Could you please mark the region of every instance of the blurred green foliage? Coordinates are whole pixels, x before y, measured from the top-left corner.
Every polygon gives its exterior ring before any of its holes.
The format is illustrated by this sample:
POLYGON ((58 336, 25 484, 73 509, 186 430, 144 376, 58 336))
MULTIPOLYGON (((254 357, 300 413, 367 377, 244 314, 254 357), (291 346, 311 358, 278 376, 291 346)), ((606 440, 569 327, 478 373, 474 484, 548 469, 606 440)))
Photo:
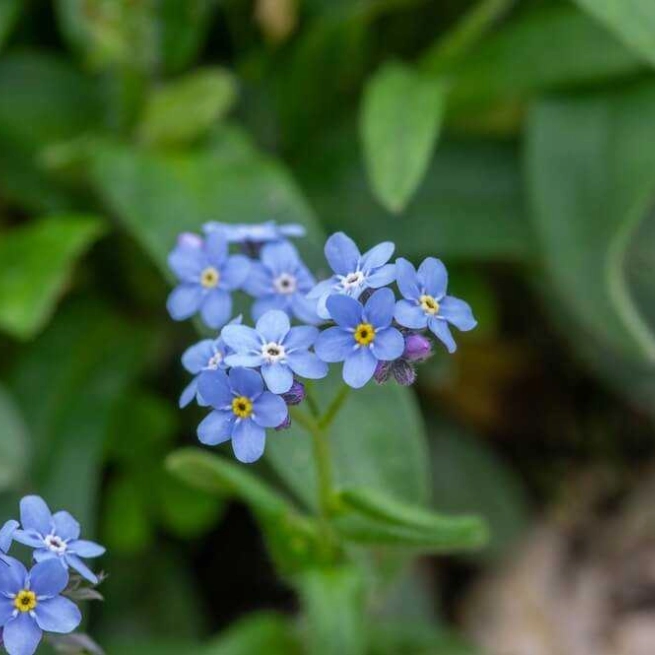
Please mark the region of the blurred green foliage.
MULTIPOLYGON (((7 519, 19 494, 37 490, 53 507, 69 509, 110 548, 105 604, 93 617, 91 628, 110 653, 343 653, 464 655, 475 651, 433 617, 387 620, 376 608, 379 598, 393 593, 392 581, 418 552, 466 549, 483 541, 478 519, 444 519, 443 512, 481 515, 492 528, 489 547, 466 558, 487 562, 503 556, 528 525, 529 501, 519 477, 473 430, 440 418, 432 384, 457 375, 463 359, 439 360, 427 375, 422 413, 412 392, 393 386, 369 387, 351 396, 330 431, 344 516, 337 523, 349 556, 335 566, 307 512, 316 509, 315 477, 308 439, 298 427, 270 437, 265 462, 252 469, 193 447, 167 455, 177 445, 192 445, 197 414, 178 414, 175 400, 184 382, 177 358, 194 336, 190 327, 172 325, 164 309, 169 274, 164 261, 179 231, 196 230, 207 220, 300 222, 309 230, 302 254, 319 274, 324 235, 341 228, 366 247, 384 239, 396 241, 398 254, 415 259, 435 254, 453 265, 453 291, 470 298, 484 324, 461 347, 498 348, 504 335, 495 290, 482 275, 506 265, 534 291, 548 320, 592 374, 652 419, 655 384, 655 129, 649 117, 655 113, 655 11, 652 0, 481 0, 467 3, 419 0, 7 0, 0 2, 0 504, 7 519), (215 531, 232 499, 251 508, 282 579, 297 591, 298 615, 255 612, 213 637, 212 607, 217 595, 231 596, 230 584, 198 573, 199 543, 215 550, 215 531)), ((328 403, 336 386, 330 378, 322 403, 328 403)))

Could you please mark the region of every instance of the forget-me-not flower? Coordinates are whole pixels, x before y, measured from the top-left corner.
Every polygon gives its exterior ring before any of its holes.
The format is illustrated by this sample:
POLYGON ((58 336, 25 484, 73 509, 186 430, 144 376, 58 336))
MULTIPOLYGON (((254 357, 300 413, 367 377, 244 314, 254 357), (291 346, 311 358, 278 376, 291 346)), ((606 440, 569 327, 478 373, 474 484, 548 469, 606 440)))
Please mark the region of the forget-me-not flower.
POLYGON ((390 242, 384 242, 372 248, 362 255, 354 241, 343 233, 339 232, 331 236, 327 241, 324 249, 326 258, 334 273, 332 277, 316 285, 308 294, 308 298, 317 300, 317 314, 324 319, 330 319, 330 314, 327 304, 327 298, 335 294, 342 294, 357 299, 365 289, 370 288, 375 289, 386 286, 395 280, 395 265, 388 263, 396 247, 390 242))
POLYGON ((463 331, 472 330, 477 324, 470 306, 465 301, 446 294, 448 281, 448 275, 444 264, 436 258, 430 257, 424 260, 417 271, 408 260, 401 258, 397 259, 397 283, 404 299, 397 302, 394 315, 397 322, 402 326, 413 329, 429 328, 446 347, 449 353, 454 353, 457 347, 449 328, 449 323, 463 331))
POLYGON ((32 655, 36 650, 41 640, 43 632, 66 634, 76 629, 81 621, 81 614, 77 606, 70 600, 60 595, 68 585, 69 577, 68 572, 53 560, 38 563, 28 572, 22 563, 13 558, 7 558, 7 564, 0 567, 0 624, 3 629, 2 636, 4 647, 10 655, 32 655))
POLYGON ((316 300, 311 300, 306 297, 308 292, 315 286, 315 279, 302 261, 296 249, 290 242, 267 243, 260 252, 260 261, 254 263, 244 286, 245 291, 257 299, 252 308, 253 319, 258 320, 267 310, 278 309, 307 323, 316 323, 320 321, 316 311, 316 300))
MULTIPOLYGON (((197 389, 198 377, 203 370, 228 369, 225 359, 232 351, 225 343, 221 336, 216 339, 204 339, 188 348, 182 355, 182 364, 186 370, 195 376, 180 395, 179 406, 184 409, 195 397, 200 406, 208 405, 199 394, 197 389)), ((229 325, 240 324, 242 320, 240 315, 228 323, 229 325)))
POLYGON ((327 376, 328 366, 314 353, 309 351, 319 334, 317 328, 310 326, 291 327, 287 314, 279 310, 270 310, 260 317, 254 329, 243 325, 231 325, 224 328, 221 334, 224 341, 235 352, 226 358, 227 365, 254 368, 259 368, 269 390, 276 394, 283 394, 291 389, 294 379, 294 374, 311 379, 319 379, 327 376))
POLYGON ((288 409, 282 397, 264 390, 264 384, 261 375, 254 370, 243 368, 231 368, 227 374, 224 370, 206 371, 201 374, 198 385, 201 396, 215 409, 201 423, 198 428, 199 441, 207 445, 217 445, 231 439, 234 453, 237 459, 245 463, 251 463, 260 458, 264 451, 266 436, 266 428, 275 428, 284 422, 288 414, 288 409))
POLYGON ((278 225, 274 220, 259 224, 229 224, 211 221, 203 225, 203 229, 205 233, 210 234, 214 232, 222 232, 230 243, 252 243, 259 244, 274 241, 279 241, 287 238, 302 237, 306 234, 305 228, 299 224, 288 224, 278 225))
POLYGON ((392 326, 395 298, 391 289, 381 289, 374 292, 365 305, 346 295, 332 295, 327 300, 327 307, 336 325, 327 329, 320 334, 315 345, 316 352, 321 359, 330 363, 343 361, 343 379, 350 387, 359 388, 365 385, 374 374, 378 362, 395 360, 403 354, 405 342, 400 332, 392 326))
POLYGON ((72 568, 93 584, 97 584, 98 578, 84 563, 81 558, 91 558, 98 557, 105 553, 105 548, 93 542, 80 539, 80 525, 67 511, 60 511, 52 514, 48 506, 40 496, 26 496, 20 502, 21 529, 14 530, 13 540, 35 549, 33 555, 37 562, 55 560, 64 568, 72 568))
POLYGON ((170 293, 167 303, 168 311, 174 320, 183 320, 189 318, 199 311, 203 320, 208 327, 219 328, 227 322, 232 313, 232 303, 231 292, 241 287, 250 271, 250 260, 243 255, 228 255, 228 242, 222 232, 213 232, 203 240, 194 241, 187 236, 180 240, 169 256, 168 264, 181 283, 170 293))

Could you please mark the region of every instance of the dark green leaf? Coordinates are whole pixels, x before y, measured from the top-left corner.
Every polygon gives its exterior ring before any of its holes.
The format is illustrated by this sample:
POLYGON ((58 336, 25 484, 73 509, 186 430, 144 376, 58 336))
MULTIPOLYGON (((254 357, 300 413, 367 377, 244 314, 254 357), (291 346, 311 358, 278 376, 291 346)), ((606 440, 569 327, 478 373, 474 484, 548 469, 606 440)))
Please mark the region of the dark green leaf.
POLYGON ((71 274, 77 259, 105 230, 104 224, 97 218, 89 216, 64 215, 38 220, 4 234, 0 241, 0 328, 18 338, 29 339, 42 329, 50 318, 71 274))
POLYGON ((23 4, 22 0, 3 0, 0 3, 0 49, 1 49, 17 19, 21 10, 23 4))
POLYGON ((14 488, 22 481, 28 462, 29 440, 27 429, 22 416, 12 397, 0 386, 0 491, 14 488))
POLYGON ((364 94, 360 120, 366 165, 375 195, 386 208, 397 213, 404 209, 425 175, 440 129, 445 103, 445 86, 434 79, 399 63, 392 62, 385 65, 368 81, 364 94))

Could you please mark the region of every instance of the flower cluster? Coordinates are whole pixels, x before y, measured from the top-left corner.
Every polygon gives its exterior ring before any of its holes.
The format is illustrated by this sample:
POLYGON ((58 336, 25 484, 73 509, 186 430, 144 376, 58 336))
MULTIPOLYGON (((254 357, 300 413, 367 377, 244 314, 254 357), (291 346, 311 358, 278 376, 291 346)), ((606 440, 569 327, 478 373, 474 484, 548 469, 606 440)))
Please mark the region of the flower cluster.
POLYGON ((37 496, 27 496, 20 501, 20 521, 8 520, 0 530, 0 626, 2 630, 2 643, 9 655, 33 655, 45 633, 68 634, 75 630, 81 622, 81 612, 70 598, 71 581, 70 568, 80 580, 84 578, 93 585, 98 584, 98 578, 81 560, 102 555, 106 550, 96 543, 80 539, 80 524, 66 511, 51 512, 43 499, 37 496), (32 556, 35 563, 29 571, 20 561, 7 555, 13 541, 33 548, 32 556))
POLYGON ((410 385, 416 380, 416 365, 432 356, 434 337, 452 354, 457 348, 450 326, 466 332, 477 325, 468 303, 447 294, 448 276, 443 262, 428 256, 417 269, 403 257, 391 262, 396 247, 385 241, 362 254, 356 244, 342 232, 328 238, 324 251, 333 275, 317 283, 288 237, 304 236, 300 225, 229 225, 213 222, 203 225, 204 236, 184 233, 169 257, 169 265, 180 282, 168 299, 169 313, 178 321, 199 313, 208 327, 221 330, 216 338, 203 340, 183 353, 182 364, 194 377, 179 399, 182 407, 194 400, 212 410, 197 429, 200 442, 213 446, 231 440, 235 455, 241 462, 253 462, 263 455, 267 428, 282 429, 290 425, 288 406, 301 403, 305 395, 302 379, 316 380, 327 376, 329 364, 343 363, 342 376, 346 385, 359 389, 373 379, 381 384, 393 377, 400 385, 410 385), (232 314, 232 291, 241 290, 254 299, 250 312, 256 327, 245 326, 240 316, 228 322, 232 314), (230 253, 230 245, 236 245, 241 252, 230 253), (395 282, 401 298, 390 288, 395 282), (291 326, 294 319, 303 325, 291 326))

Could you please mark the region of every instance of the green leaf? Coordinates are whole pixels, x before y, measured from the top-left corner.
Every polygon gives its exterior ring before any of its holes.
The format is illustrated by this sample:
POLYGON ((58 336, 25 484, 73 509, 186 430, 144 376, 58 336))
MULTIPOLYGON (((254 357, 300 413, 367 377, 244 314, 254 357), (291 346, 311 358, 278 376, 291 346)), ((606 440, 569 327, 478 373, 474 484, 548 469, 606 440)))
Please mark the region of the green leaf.
POLYGON ((42 329, 53 313, 57 302, 67 283, 77 259, 105 230, 104 224, 97 218, 89 216, 63 215, 41 219, 16 228, 0 237, 0 328, 18 338, 29 339, 42 329))
POLYGON ((445 105, 445 86, 434 79, 399 63, 393 62, 385 65, 370 79, 365 90, 361 112, 361 131, 367 168, 373 189, 378 199, 389 210, 397 213, 404 209, 425 175, 439 133, 445 105))
POLYGON ((18 484, 22 482, 28 463, 29 440, 27 428, 19 410, 13 398, 0 386, 0 491, 16 488, 18 484))
POLYGON ((312 569, 298 577, 299 593, 308 623, 308 651, 314 655, 359 655, 366 652, 366 640, 364 606, 365 597, 364 586, 360 571, 354 568, 344 566, 339 568, 312 569))
POLYGON ((620 40, 653 65, 655 65, 655 5, 649 0, 574 0, 578 5, 598 20, 608 29, 618 36, 620 40))
POLYGON ((579 326, 613 354, 635 363, 655 364, 655 323, 649 309, 654 299, 647 289, 642 290, 650 300, 646 302, 629 271, 635 270, 635 261, 629 257, 629 246, 639 231, 651 229, 653 222, 652 206, 655 188, 655 151, 642 146, 655 138, 655 126, 642 118, 655 110, 655 85, 633 86, 617 93, 608 92, 581 97, 564 97, 540 103, 532 114, 528 130, 527 167, 532 215, 541 243, 550 292, 579 326))
POLYGON ((198 69, 184 77, 168 83, 154 91, 147 101, 140 129, 140 136, 147 143, 165 146, 183 145, 194 141, 203 135, 230 110, 236 99, 235 81, 228 71, 218 68, 198 69))
POLYGON ((407 622, 400 622, 396 619, 375 625, 371 632, 372 638, 371 655, 404 655, 408 653, 415 655, 481 655, 479 650, 470 645, 460 637, 446 630, 438 629, 425 623, 407 622))
POLYGON ((13 27, 16 22, 22 8, 23 4, 22 0, 3 0, 0 3, 0 49, 3 46, 13 27))

